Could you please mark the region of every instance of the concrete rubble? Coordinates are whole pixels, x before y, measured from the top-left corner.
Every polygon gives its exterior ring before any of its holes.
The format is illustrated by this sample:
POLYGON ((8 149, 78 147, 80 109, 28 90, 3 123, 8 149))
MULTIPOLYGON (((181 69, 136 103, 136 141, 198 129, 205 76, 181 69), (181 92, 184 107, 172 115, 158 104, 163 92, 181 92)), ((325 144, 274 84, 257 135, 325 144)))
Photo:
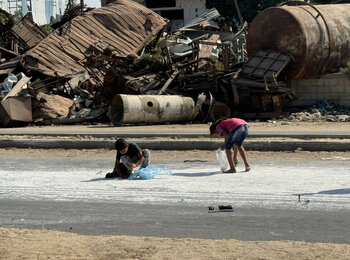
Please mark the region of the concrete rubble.
POLYGON ((292 113, 285 119, 294 122, 315 122, 319 121, 338 122, 350 122, 350 108, 338 105, 333 102, 323 101, 308 108, 300 110, 300 111, 292 113))
MULTIPOLYGON (((167 20, 144 6, 133 1, 117 0, 105 7, 89 10, 78 7, 67 9, 62 19, 51 26, 55 30, 47 35, 26 16, 14 25, 10 15, 0 9, 0 14, 7 18, 6 23, 1 26, 3 39, 0 43, 0 88, 1 94, 0 125, 4 127, 30 124, 50 124, 107 123, 117 126, 125 124, 145 124, 181 122, 210 122, 222 117, 241 116, 247 119, 270 119, 291 114, 284 105, 295 99, 293 91, 286 83, 284 73, 293 59, 289 54, 268 50, 259 50, 248 58, 246 48, 247 23, 242 20, 238 30, 234 32, 226 26, 220 26, 215 22, 221 16, 216 9, 212 9, 173 33, 167 33, 167 20), (138 96, 141 105, 137 107, 137 102, 133 99, 138 96), (169 97, 174 97, 177 101, 171 101, 169 97), (165 115, 173 113, 180 116, 165 115), (188 109, 186 104, 192 104, 188 109), (22 110, 26 112, 20 116, 22 110)), ((328 120, 340 121, 349 120, 347 111, 344 116, 329 114, 328 120)), ((305 114, 291 115, 290 120, 306 120, 311 117, 305 114)), ((317 114, 324 114, 324 109, 317 107, 312 110, 312 118, 318 119, 317 114)))

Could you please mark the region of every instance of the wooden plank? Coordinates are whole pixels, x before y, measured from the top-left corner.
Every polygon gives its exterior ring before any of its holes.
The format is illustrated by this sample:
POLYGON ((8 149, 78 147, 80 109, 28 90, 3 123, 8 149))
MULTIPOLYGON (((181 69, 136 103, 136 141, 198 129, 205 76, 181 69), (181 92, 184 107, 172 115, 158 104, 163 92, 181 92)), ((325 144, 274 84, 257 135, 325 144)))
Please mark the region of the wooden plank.
POLYGON ((169 86, 176 77, 178 75, 179 71, 177 70, 176 69, 165 83, 158 93, 159 95, 164 93, 169 86))

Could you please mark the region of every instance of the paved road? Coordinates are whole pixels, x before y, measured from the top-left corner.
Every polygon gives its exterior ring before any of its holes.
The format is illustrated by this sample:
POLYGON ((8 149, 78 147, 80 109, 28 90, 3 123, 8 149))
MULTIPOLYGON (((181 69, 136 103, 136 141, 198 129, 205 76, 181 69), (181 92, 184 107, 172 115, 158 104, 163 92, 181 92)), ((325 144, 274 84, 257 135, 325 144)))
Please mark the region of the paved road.
MULTIPOLYGON (((107 180, 102 177, 109 169, 111 161, 105 158, 58 157, 54 158, 5 157, 0 158, 0 225, 11 227, 27 227, 55 229, 93 235, 107 234, 116 235, 135 235, 168 237, 229 238, 245 240, 302 240, 316 242, 350 243, 350 177, 348 173, 350 158, 344 157, 333 157, 294 163, 292 153, 290 161, 256 160, 252 165, 252 171, 244 174, 242 166, 238 167, 239 173, 234 175, 219 173, 217 164, 213 160, 177 162, 166 165, 173 175, 161 173, 151 180, 107 180), (208 206, 233 205, 234 212, 224 212, 208 213, 208 206)), ((153 167, 165 167, 162 161, 153 161, 153 167)))

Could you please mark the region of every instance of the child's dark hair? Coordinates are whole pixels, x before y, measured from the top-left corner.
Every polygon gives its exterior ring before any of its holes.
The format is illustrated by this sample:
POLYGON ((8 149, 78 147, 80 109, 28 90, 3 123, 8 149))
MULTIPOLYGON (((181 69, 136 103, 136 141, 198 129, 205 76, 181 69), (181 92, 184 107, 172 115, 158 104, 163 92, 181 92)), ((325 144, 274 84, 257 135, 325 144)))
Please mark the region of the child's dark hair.
POLYGON ((218 119, 218 120, 211 124, 209 130, 210 130, 210 134, 213 135, 215 133, 217 125, 224 120, 229 119, 225 117, 225 118, 218 119))
POLYGON ((216 130, 216 128, 217 124, 213 123, 214 124, 211 124, 209 129, 210 131, 210 135, 213 135, 216 130))
POLYGON ((116 139, 115 146, 116 150, 120 151, 121 150, 125 149, 128 145, 127 141, 125 139, 121 138, 117 140, 116 139))

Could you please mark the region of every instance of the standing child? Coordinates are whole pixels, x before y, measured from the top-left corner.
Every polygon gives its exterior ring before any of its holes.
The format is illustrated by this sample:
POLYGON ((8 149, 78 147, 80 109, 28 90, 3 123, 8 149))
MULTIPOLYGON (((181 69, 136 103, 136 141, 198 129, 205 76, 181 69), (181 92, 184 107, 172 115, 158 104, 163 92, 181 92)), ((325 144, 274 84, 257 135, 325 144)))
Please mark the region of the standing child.
POLYGON ((245 166, 245 171, 249 171, 250 169, 249 163, 248 163, 245 150, 242 145, 249 132, 249 126, 247 122, 241 119, 237 118, 231 118, 227 119, 221 119, 217 121, 210 126, 210 134, 216 136, 225 138, 225 143, 224 145, 225 149, 227 158, 230 166, 229 170, 225 171, 225 173, 235 173, 236 171, 235 165, 237 158, 236 159, 237 149, 240 154, 244 162, 245 166), (233 146, 235 151, 232 155, 232 150, 233 146))
POLYGON ((117 150, 115 165, 113 172, 107 174, 105 178, 113 178, 120 177, 126 180, 132 173, 133 169, 139 166, 142 168, 147 167, 149 163, 150 153, 148 149, 141 150, 141 149, 137 144, 132 142, 128 143, 125 139, 118 139, 115 143, 115 147, 117 150))

